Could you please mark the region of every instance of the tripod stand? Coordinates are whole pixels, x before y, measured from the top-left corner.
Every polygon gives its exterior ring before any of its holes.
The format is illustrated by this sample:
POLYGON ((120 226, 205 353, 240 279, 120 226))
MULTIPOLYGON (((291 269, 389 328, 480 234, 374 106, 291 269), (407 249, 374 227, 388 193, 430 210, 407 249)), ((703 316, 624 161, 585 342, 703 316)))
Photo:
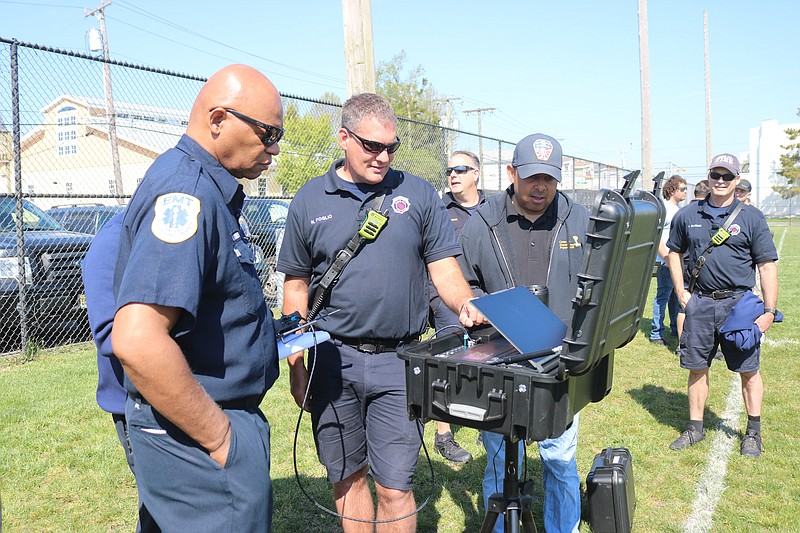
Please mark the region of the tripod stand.
POLYGON ((495 493, 489 497, 487 513, 479 533, 491 533, 500 514, 505 513, 504 533, 520 533, 520 522, 524 533, 536 533, 537 529, 533 520, 531 509, 532 497, 519 489, 522 484, 518 478, 519 447, 516 442, 512 443, 509 436, 504 436, 505 456, 505 469, 503 487, 503 494, 495 493))

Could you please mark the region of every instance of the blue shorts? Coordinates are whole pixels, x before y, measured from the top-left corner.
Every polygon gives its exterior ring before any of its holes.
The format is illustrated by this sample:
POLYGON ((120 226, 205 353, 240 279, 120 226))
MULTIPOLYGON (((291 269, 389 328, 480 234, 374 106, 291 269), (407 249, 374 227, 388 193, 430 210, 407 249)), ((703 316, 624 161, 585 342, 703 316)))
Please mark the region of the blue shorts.
POLYGON ((397 490, 410 490, 421 444, 417 421, 408 420, 405 375, 405 364, 394 351, 373 354, 361 352, 336 340, 319 344, 310 362, 316 361, 310 386, 310 403, 315 441, 320 462, 326 467, 329 482, 339 482, 368 465, 373 479, 382 486, 397 490))
POLYGON ((224 468, 210 458, 209 453, 146 403, 141 403, 129 397, 126 403, 126 413, 131 447, 135 457, 136 480, 141 500, 163 531, 270 531, 273 503, 270 467, 269 425, 259 409, 240 410, 225 409, 231 425, 231 437, 229 454, 224 468))
POLYGON ((680 341, 680 359, 681 367, 690 370, 700 370, 709 368, 720 346, 729 370, 739 373, 747 373, 759 370, 760 364, 760 344, 749 351, 741 351, 730 345, 721 343, 722 335, 719 330, 723 325, 731 310, 741 298, 743 292, 729 298, 717 300, 693 293, 686 305, 684 329, 680 341))

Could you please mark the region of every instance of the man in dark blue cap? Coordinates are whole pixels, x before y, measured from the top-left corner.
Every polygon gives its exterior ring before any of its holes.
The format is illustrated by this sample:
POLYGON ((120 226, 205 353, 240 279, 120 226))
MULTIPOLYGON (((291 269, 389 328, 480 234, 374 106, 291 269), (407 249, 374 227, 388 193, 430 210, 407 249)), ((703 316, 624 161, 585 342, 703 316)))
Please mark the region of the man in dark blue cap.
MULTIPOLYGON (((463 254, 458 259, 465 277, 478 296, 520 286, 540 285, 548 288, 550 309, 564 322, 570 321, 572 314, 572 301, 577 289, 578 272, 582 266, 583 248, 590 215, 586 209, 557 189, 562 177, 562 148, 557 140, 547 135, 537 133, 524 138, 516 145, 511 164, 506 169, 511 185, 505 192, 491 196, 465 224, 461 237, 463 254)), ((544 518, 545 529, 549 532, 577 532, 580 518, 580 480, 575 459, 579 417, 577 413, 570 428, 559 437, 538 442, 542 463, 544 518)), ((492 494, 502 492, 505 466, 505 448, 502 435, 482 431, 482 439, 487 452, 487 464, 483 485, 483 496, 485 509, 492 494)), ((494 532, 503 532, 503 520, 497 519, 494 532)))
MULTIPOLYGON (((741 455, 759 457, 763 451, 760 419, 763 395, 763 384, 760 372, 760 346, 752 328, 748 338, 741 337, 740 342, 722 342, 726 320, 755 282, 755 267, 759 271, 762 282, 764 308, 758 316, 751 317, 752 323, 762 333, 768 330, 775 318, 778 292, 777 253, 763 213, 754 207, 742 204, 735 196, 735 189, 739 182, 739 160, 731 154, 720 154, 713 158, 708 175, 711 192, 707 198, 691 204, 675 214, 667 246, 670 250, 669 263, 676 293, 686 315, 684 329, 680 341, 681 366, 688 370, 689 423, 687 429, 669 447, 674 450, 681 450, 704 440, 703 413, 709 390, 709 368, 720 345, 728 368, 741 376, 742 392, 748 417, 747 428, 741 446, 741 455), (688 255, 688 270, 696 279, 696 283, 684 285, 683 255, 688 255), (724 227, 732 213, 736 217, 724 227), (694 285, 692 293, 685 287, 694 285), (711 246, 712 237, 716 245, 711 246)), ((739 327, 736 331, 742 332, 748 329, 739 327)))

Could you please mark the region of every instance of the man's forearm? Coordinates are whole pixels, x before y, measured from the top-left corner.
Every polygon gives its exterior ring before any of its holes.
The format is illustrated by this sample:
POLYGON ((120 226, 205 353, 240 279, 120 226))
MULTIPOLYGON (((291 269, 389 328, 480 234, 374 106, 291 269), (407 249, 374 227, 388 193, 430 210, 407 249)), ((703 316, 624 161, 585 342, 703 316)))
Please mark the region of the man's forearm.
POLYGON ((778 292, 778 281, 777 266, 774 261, 770 261, 758 265, 761 285, 762 298, 764 302, 765 308, 777 308, 778 292))
MULTIPOLYGON (((286 275, 284 284, 283 313, 288 315, 296 311, 303 317, 307 316, 308 308, 308 291, 310 283, 310 278, 290 276, 286 275)), ((290 356, 287 361, 292 368, 298 361, 303 364, 303 352, 299 352, 290 356)))
POLYGON ((117 314, 112 332, 112 343, 115 353, 121 362, 126 374, 144 399, 159 412, 207 450, 213 453, 225 440, 230 427, 227 416, 201 386, 192 372, 180 348, 169 335, 170 323, 151 306, 133 304, 123 307, 117 314))
POLYGON ((455 258, 452 257, 431 263, 428 266, 432 281, 443 302, 455 313, 459 314, 466 302, 474 297, 472 291, 464 278, 462 273, 455 258))

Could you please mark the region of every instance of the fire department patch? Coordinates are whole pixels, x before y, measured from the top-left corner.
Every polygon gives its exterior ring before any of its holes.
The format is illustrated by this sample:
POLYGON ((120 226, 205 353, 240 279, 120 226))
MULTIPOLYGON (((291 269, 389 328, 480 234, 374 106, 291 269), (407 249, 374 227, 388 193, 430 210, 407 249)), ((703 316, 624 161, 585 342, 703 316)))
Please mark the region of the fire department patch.
POLYGON ((544 161, 548 160, 553 150, 553 144, 549 140, 545 139, 537 138, 533 143, 533 148, 537 159, 544 161))
POLYGON ((393 198, 391 206, 393 211, 398 214, 402 214, 408 211, 411 205, 409 199, 403 196, 398 196, 393 198))
POLYGON ((155 214, 151 227, 152 233, 161 241, 173 244, 185 241, 194 235, 198 228, 198 217, 200 210, 200 200, 190 195, 182 193, 172 193, 159 196, 156 200, 154 208, 155 214))
POLYGON ((728 230, 731 236, 737 235, 741 232, 741 228, 739 224, 732 224, 728 230))

